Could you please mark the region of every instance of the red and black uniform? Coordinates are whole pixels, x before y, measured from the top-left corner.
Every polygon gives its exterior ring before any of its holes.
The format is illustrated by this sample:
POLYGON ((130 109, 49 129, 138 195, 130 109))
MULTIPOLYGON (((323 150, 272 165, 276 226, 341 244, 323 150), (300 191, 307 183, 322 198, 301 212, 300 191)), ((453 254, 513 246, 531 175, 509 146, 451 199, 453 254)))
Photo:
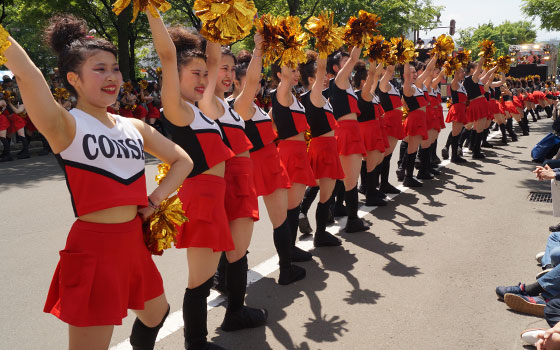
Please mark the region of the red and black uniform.
POLYGON ((427 107, 427 130, 433 129, 439 131, 443 128, 441 127, 442 121, 440 117, 440 109, 441 105, 438 99, 438 92, 439 88, 437 89, 429 88, 429 90, 426 97, 429 103, 427 107))
POLYGON ((467 76, 464 81, 464 86, 467 93, 469 104, 467 108, 467 112, 468 118, 470 122, 474 122, 478 120, 483 119, 488 117, 488 106, 487 108, 488 101, 484 98, 479 98, 485 94, 484 86, 481 82, 476 83, 473 81, 472 76, 467 76))
POLYGON ((466 91, 462 83, 459 83, 459 89, 454 91, 451 86, 451 98, 452 104, 449 109, 447 117, 445 121, 448 123, 455 122, 466 124, 470 122, 467 116, 467 109, 466 104, 468 100, 466 91))
MULTIPOLYGON (((340 155, 361 154, 365 156, 366 152, 365 146, 361 136, 360 126, 357 120, 343 120, 338 122, 339 127, 335 132, 338 144, 338 151, 340 155)), ((333 112, 334 116, 337 120, 346 115, 354 113, 359 116, 360 112, 358 105, 358 99, 351 86, 345 90, 340 89, 335 83, 335 79, 331 79, 329 89, 330 101, 333 107, 333 112)))
POLYGON ((159 108, 155 107, 153 102, 149 102, 147 106, 148 106, 148 110, 147 117, 149 119, 159 119, 161 115, 160 110, 159 108))
POLYGON ((377 86, 376 93, 379 97, 381 106, 384 111, 384 117, 383 117, 386 135, 402 140, 405 136, 402 120, 402 104, 401 95, 394 85, 389 82, 389 86, 390 88, 388 92, 383 92, 377 86))
POLYGON ((10 122, 8 118, 9 114, 9 110, 5 109, 0 113, 0 131, 7 130, 10 128, 10 122))
POLYGON ((309 129, 304 107, 292 94, 292 104, 288 107, 282 106, 278 101, 275 91, 272 96, 272 116, 277 129, 280 140, 278 147, 280 157, 287 170, 291 183, 298 183, 310 186, 316 186, 315 176, 312 171, 307 152, 307 145, 305 141, 299 140, 288 140, 293 137, 309 129))
POLYGON ((26 122, 24 118, 18 114, 14 113, 13 113, 8 116, 9 123, 10 121, 10 126, 8 129, 8 133, 10 134, 15 133, 26 126, 26 122))
POLYGON ((502 96, 503 104, 503 108, 504 112, 507 111, 511 114, 517 114, 519 113, 516 106, 512 100, 512 96, 508 95, 504 95, 502 96))
POLYGON ((199 247, 211 248, 215 251, 228 251, 234 249, 224 203, 225 199, 226 183, 224 178, 202 173, 231 158, 235 155, 223 140, 223 134, 218 123, 205 116, 197 107, 189 103, 194 113, 194 119, 188 126, 176 126, 170 123, 171 139, 188 153, 194 164, 194 168, 179 190, 178 195, 182 202, 185 213, 189 220, 180 227, 176 245, 177 248, 199 247))
POLYGON ((225 179, 226 183, 225 207, 229 222, 239 218, 250 218, 256 221, 259 219, 258 200, 253 177, 253 162, 248 154, 242 155, 251 149, 253 146, 245 133, 245 122, 233 108, 226 102, 218 98, 224 109, 224 115, 218 119, 218 123, 222 129, 225 143, 228 145, 236 156, 226 161, 225 179))
POLYGON ((440 127, 439 129, 440 131, 446 127, 444 117, 442 103, 443 102, 441 93, 441 89, 439 85, 438 85, 437 89, 435 89, 436 94, 437 112, 437 116, 439 123, 440 127))
POLYGON ((379 96, 377 95, 373 95, 372 103, 374 104, 374 107, 376 119, 375 120, 379 122, 384 145, 386 149, 390 147, 388 136, 386 132, 385 121, 385 115, 384 117, 385 112, 381 105, 379 96))
MULTIPOLYGON (((111 224, 92 223, 78 220, 74 223, 68 236, 65 249, 61 252, 43 311, 55 315, 63 321, 77 327, 112 325, 120 325, 127 314, 127 309, 144 309, 144 302, 163 294, 162 279, 144 243, 141 218, 137 217, 130 222, 111 224)), ((115 127, 109 128, 90 115, 78 109, 69 111, 76 121, 76 133, 71 144, 55 157, 64 171, 75 215, 79 216, 114 207, 130 205, 148 206, 144 165, 143 137, 131 122, 124 118, 114 115, 115 127)))
POLYGON ((312 138, 309 145, 308 153, 312 170, 316 179, 326 178, 341 179, 345 177, 338 154, 337 143, 335 136, 324 136, 328 133, 337 129, 338 125, 334 117, 332 106, 328 100, 325 100, 325 105, 321 108, 314 105, 310 99, 311 92, 309 91, 301 96, 305 111, 308 124, 310 128, 312 138))
POLYGON ((367 152, 376 150, 383 153, 385 150, 385 143, 379 120, 376 116, 375 110, 375 106, 372 101, 367 101, 363 99, 361 90, 355 92, 358 97, 358 106, 360 110, 360 114, 358 116, 358 120, 362 139, 367 152))
POLYGON ((413 90, 413 95, 409 97, 403 94, 403 98, 409 111, 407 116, 403 124, 406 136, 413 136, 420 135, 424 141, 428 139, 426 112, 420 108, 428 106, 428 102, 425 97, 423 91, 413 84, 411 86, 413 90))
POLYGON ((143 106, 140 104, 138 104, 134 110, 133 113, 133 117, 137 119, 145 119, 148 114, 148 110, 143 106))
POLYGON ((497 88, 490 88, 490 93, 489 108, 491 119, 493 119, 495 114, 504 114, 504 110, 499 101, 501 96, 501 92, 500 87, 495 87, 497 88))

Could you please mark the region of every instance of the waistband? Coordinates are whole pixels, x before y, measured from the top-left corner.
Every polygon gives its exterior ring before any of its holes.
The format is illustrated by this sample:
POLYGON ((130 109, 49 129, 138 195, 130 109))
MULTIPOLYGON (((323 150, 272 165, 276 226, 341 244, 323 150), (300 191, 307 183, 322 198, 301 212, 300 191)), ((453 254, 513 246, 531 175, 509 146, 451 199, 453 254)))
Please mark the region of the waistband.
POLYGON ((99 233, 125 233, 137 230, 139 226, 141 226, 142 222, 141 217, 137 216, 130 221, 122 223, 98 223, 88 222, 77 219, 72 226, 72 229, 91 231, 99 233))
POLYGON ((201 174, 191 178, 187 178, 184 182, 183 184, 189 184, 202 182, 218 184, 225 184, 225 179, 222 177, 214 175, 206 174, 201 174))

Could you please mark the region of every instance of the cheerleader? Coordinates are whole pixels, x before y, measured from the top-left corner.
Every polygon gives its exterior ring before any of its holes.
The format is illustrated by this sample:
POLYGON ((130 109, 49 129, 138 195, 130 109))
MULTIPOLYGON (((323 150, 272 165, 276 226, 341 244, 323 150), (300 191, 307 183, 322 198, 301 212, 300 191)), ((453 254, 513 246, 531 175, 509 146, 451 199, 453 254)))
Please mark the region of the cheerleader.
POLYGON ((508 88, 506 83, 500 87, 501 98, 502 100, 501 105, 505 115, 506 123, 505 127, 513 143, 519 139, 513 129, 513 119, 515 119, 521 127, 521 114, 520 114, 512 101, 512 93, 508 88))
POLYGON ((375 62, 371 63, 369 69, 366 69, 364 62, 360 61, 355 66, 356 72, 353 77, 354 85, 356 89, 355 93, 358 98, 358 104, 359 112, 358 119, 362 139, 366 150, 366 167, 365 182, 363 177, 361 182, 366 184, 366 206, 384 206, 387 204, 382 193, 377 190, 376 180, 378 179, 380 173, 375 171, 382 161, 386 147, 384 135, 382 131, 379 119, 381 116, 376 114, 375 106, 373 102, 374 92, 379 80, 382 66, 381 64, 376 67, 375 62))
POLYGON ((146 90, 147 94, 145 99, 147 102, 148 111, 147 115, 148 123, 153 126, 160 117, 161 98, 159 95, 157 83, 151 81, 148 85, 146 90))
POLYGON ((7 136, 8 130, 10 127, 10 122, 8 118, 9 114, 6 101, 4 99, 0 99, 0 141, 3 146, 3 151, 0 155, 0 162, 12 161, 13 159, 10 154, 11 144, 10 146, 11 140, 11 136, 9 139, 7 136))
MULTIPOLYGON (((466 111, 467 110, 466 103, 468 101, 467 94, 462 82, 465 76, 465 71, 461 67, 455 71, 450 87, 451 93, 451 103, 446 120, 446 123, 452 123, 452 129, 450 135, 450 143, 452 152, 451 155, 451 162, 456 163, 463 163, 467 161, 458 154, 460 133, 464 126, 469 123, 466 111)), ((442 155, 444 159, 448 159, 448 146, 442 150, 442 155)))
POLYGON ((381 106, 384 112, 383 119, 384 129, 388 138, 389 146, 385 151, 380 171, 380 185, 379 190, 386 194, 397 194, 401 191, 389 184, 388 180, 392 155, 398 141, 404 139, 405 135, 402 123, 402 105, 401 92, 390 82, 394 77, 395 65, 388 65, 380 81, 376 90, 376 95, 379 96, 381 106))
POLYGON ((5 51, 6 65, 17 77, 24 102, 34 123, 49 141, 65 173, 77 221, 73 224, 52 281, 44 311, 52 314, 69 324, 69 349, 108 349, 114 325, 120 325, 130 308, 137 314, 130 339, 134 349, 153 349, 157 334, 170 310, 164 294, 162 279, 143 241, 142 219, 146 220, 163 200, 173 192, 192 168, 192 163, 186 154, 171 142, 143 123, 108 114, 105 109, 115 101, 122 79, 116 57, 117 49, 106 40, 90 37, 84 21, 72 16, 57 16, 52 18, 46 36, 49 44, 58 55, 58 65, 65 87, 77 97, 77 107, 68 112, 55 101, 43 76, 18 43, 10 37, 12 45, 5 51), (172 165, 167 177, 148 197, 144 172, 144 149, 172 165))
MULTIPOLYGON (((235 156, 225 162, 225 209, 235 249, 225 252, 227 262, 225 269, 225 289, 228 300, 228 305, 221 329, 225 331, 232 331, 260 326, 264 324, 267 318, 267 311, 244 306, 248 269, 247 252, 252 236, 254 224, 259 218, 258 199, 254 183, 253 166, 249 151, 253 146, 245 133, 245 123, 241 116, 225 101, 224 94, 231 89, 235 64, 235 58, 229 49, 220 47, 217 43, 207 42, 207 55, 208 77, 209 82, 199 103, 201 110, 210 118, 217 121, 221 129, 225 143, 231 148, 235 156)), ((260 47, 262 43, 258 42, 256 46, 260 47)))
POLYGON ((273 122, 278 132, 279 139, 278 148, 282 162, 285 166, 292 186, 288 191, 288 205, 287 218, 291 232, 292 248, 292 260, 297 261, 308 261, 312 259, 312 254, 295 246, 298 228, 298 220, 300 212, 300 205, 305 193, 306 186, 316 186, 315 176, 309 161, 305 139, 304 132, 309 129, 305 113, 305 108, 292 93, 292 89, 299 83, 299 70, 273 63, 271 71, 273 80, 278 84, 276 90, 272 95, 272 108, 271 113, 273 122))
POLYGON ((10 123, 10 127, 8 128, 7 132, 10 138, 15 134, 17 142, 22 142, 22 149, 17 155, 17 159, 25 159, 30 158, 29 149, 29 141, 26 135, 26 120, 19 114, 23 114, 25 111, 25 107, 23 104, 19 104, 17 107, 13 105, 9 98, 7 101, 8 109, 11 113, 9 114, 8 119, 10 123))
POLYGON ((253 146, 250 151, 250 156, 253 163, 255 189, 258 196, 262 196, 271 222, 273 226, 273 241, 279 257, 280 270, 278 284, 285 285, 304 279, 306 272, 304 268, 292 264, 294 254, 292 240, 292 234, 287 217, 288 203, 288 190, 291 186, 289 177, 274 141, 278 136, 273 128, 273 124, 269 115, 256 105, 255 100, 259 91, 262 87, 261 75, 263 54, 261 39, 258 34, 255 39, 256 45, 252 59, 250 54, 244 54, 244 62, 250 60, 249 64, 239 62, 235 69, 235 83, 240 89, 239 95, 235 99, 230 101, 234 108, 245 121, 245 132, 253 146))
MULTIPOLYGON (((349 233, 367 231, 370 227, 365 224, 363 220, 358 217, 358 192, 357 183, 360 172, 362 157, 366 156, 366 150, 357 118, 359 113, 358 100, 356 95, 353 90, 349 79, 356 63, 358 62, 361 51, 361 47, 354 47, 348 57, 344 57, 342 53, 337 53, 333 58, 339 63, 336 68, 343 67, 336 73, 336 77, 330 81, 329 89, 330 101, 333 107, 333 113, 338 122, 339 126, 335 132, 338 144, 338 150, 343 170, 345 174, 344 183, 345 190, 344 197, 348 216, 345 231, 349 233)), ((336 210, 334 215, 337 215, 336 210)))
MULTIPOLYGON (((499 80, 492 83, 489 89, 490 91, 489 112, 490 110, 490 121, 493 119, 496 123, 501 131, 502 137, 501 141, 504 145, 508 143, 507 141, 506 128, 506 118, 505 111, 500 101, 501 97, 501 87, 505 82, 505 75, 506 74, 502 73, 499 80)), ((486 128, 484 138, 487 138, 490 129, 486 128)))
POLYGON ((302 96, 302 102, 305 108, 306 116, 309 125, 312 138, 310 142, 308 152, 313 172, 320 189, 320 193, 315 216, 317 227, 314 237, 314 247, 341 245, 341 240, 326 231, 330 211, 329 204, 337 179, 340 180, 344 178, 344 174, 338 155, 337 142, 334 135, 337 125, 330 102, 323 96, 323 90, 327 87, 326 70, 327 58, 317 58, 317 52, 307 51, 307 63, 300 65, 299 69, 302 83, 306 91, 302 96))
POLYGON ((436 60, 434 55, 430 60, 422 74, 417 75, 415 67, 410 63, 405 63, 402 69, 401 75, 403 78, 403 99, 405 107, 409 110, 408 115, 404 122, 404 127, 406 136, 404 140, 407 144, 407 148, 402 161, 403 166, 405 173, 403 184, 408 187, 422 187, 423 184, 413 177, 414 165, 418 147, 421 146, 422 157, 427 156, 429 144, 429 138, 426 121, 426 107, 428 103, 422 90, 425 80, 430 77, 435 66, 436 60))
POLYGON ((215 84, 217 75, 215 70, 209 78, 205 54, 200 49, 200 41, 198 37, 181 27, 166 28, 160 18, 155 18, 146 11, 152 32, 154 44, 162 65, 163 82, 162 93, 162 101, 172 140, 185 150, 194 159, 194 168, 182 185, 178 193, 189 221, 179 227, 176 248, 187 248, 188 284, 184 294, 183 309, 185 348, 190 350, 207 349, 223 349, 218 346, 207 342, 207 300, 213 283, 213 279, 222 251, 233 251, 234 245, 230 231, 225 205, 226 182, 224 178, 226 161, 233 157, 234 153, 224 144, 222 131, 216 122, 205 115, 195 105, 196 101, 201 100, 208 84, 215 84))

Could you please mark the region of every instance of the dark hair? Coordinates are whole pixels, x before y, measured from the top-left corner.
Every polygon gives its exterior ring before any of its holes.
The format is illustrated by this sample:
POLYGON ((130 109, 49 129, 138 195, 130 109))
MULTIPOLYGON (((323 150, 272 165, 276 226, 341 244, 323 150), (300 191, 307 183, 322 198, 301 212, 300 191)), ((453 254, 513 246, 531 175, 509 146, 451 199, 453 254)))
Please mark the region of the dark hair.
POLYGON ((112 53, 116 58, 117 54, 117 49, 112 43, 102 38, 96 38, 88 35, 88 29, 85 20, 71 15, 56 15, 51 18, 44 34, 45 41, 51 47, 58 57, 58 68, 60 77, 64 85, 72 94, 77 95, 77 93, 73 86, 67 81, 67 73, 72 72, 78 74, 83 63, 96 50, 100 50, 112 53))
POLYGON ((414 66, 416 70, 416 71, 425 70, 426 68, 426 64, 420 61, 416 61, 418 62, 415 62, 414 66))
POLYGON ((202 50, 202 44, 201 38, 197 35, 180 26, 175 26, 168 28, 168 32, 175 46, 177 55, 177 63, 179 71, 193 59, 198 58, 206 60, 206 57, 202 50))
POLYGON ((307 50, 306 54, 307 60, 305 64, 300 64, 299 69, 302 83, 305 87, 309 87, 309 78, 313 78, 316 76, 317 68, 316 64, 318 55, 315 51, 307 50))
POLYGON ((343 68, 340 65, 342 58, 346 57, 350 57, 349 53, 348 53, 344 51, 338 51, 328 56, 327 61, 327 73, 334 75, 338 74, 335 72, 333 68, 336 64, 339 68, 343 68))
POLYGON ((474 68, 476 68, 477 64, 476 62, 469 62, 466 67, 466 70, 465 74, 468 75, 470 71, 474 68))
POLYGON ((278 62, 279 61, 276 61, 270 66, 271 76, 274 83, 278 84, 280 81, 280 80, 277 75, 277 74, 281 72, 281 67, 278 62))
POLYGON ((361 81, 367 79, 367 70, 365 62, 361 60, 359 60, 354 67, 355 73, 353 77, 353 84, 355 89, 360 89, 361 81))
POLYGON ((234 61, 234 65, 237 64, 237 60, 235 55, 234 55, 229 47, 223 46, 221 48, 221 52, 222 56, 230 56, 234 61))
POLYGON ((235 57, 236 64, 234 68, 235 74, 235 79, 240 81, 243 77, 245 77, 248 66, 252 58, 252 55, 250 51, 246 50, 241 50, 238 54, 236 58, 235 57))

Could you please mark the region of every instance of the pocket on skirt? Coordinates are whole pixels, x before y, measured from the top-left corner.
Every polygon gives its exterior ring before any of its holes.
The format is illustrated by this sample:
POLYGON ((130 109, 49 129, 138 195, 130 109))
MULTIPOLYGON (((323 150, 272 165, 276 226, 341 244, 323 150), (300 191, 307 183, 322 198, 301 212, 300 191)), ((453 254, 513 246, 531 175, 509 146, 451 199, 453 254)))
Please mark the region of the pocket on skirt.
POLYGON ((236 197, 245 197, 249 195, 249 175, 247 174, 239 174, 233 176, 234 189, 236 197))
POLYGON ((80 253, 67 250, 63 250, 59 252, 60 256, 60 288, 61 310, 72 315, 78 315, 86 311, 89 306, 89 301, 95 277, 97 262, 97 257, 89 253, 80 253))

